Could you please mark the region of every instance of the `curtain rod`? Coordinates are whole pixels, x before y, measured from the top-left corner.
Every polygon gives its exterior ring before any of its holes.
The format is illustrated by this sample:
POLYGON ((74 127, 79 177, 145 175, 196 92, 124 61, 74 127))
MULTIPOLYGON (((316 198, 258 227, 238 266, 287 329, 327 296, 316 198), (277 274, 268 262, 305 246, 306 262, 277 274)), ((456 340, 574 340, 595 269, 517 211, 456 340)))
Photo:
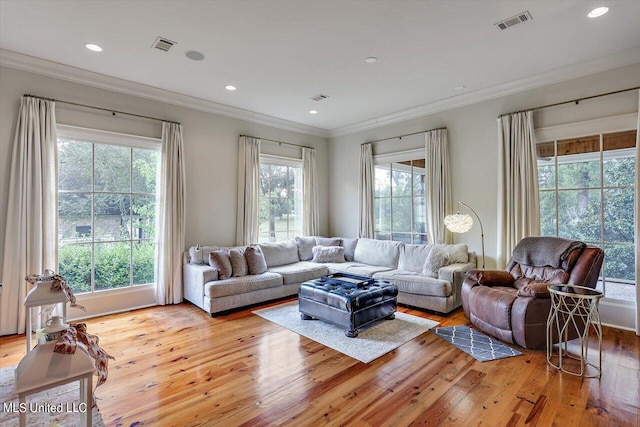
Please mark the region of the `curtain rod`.
POLYGON ((153 117, 126 112, 94 106, 61 100, 33 95, 28 94, 24 94, 25 97, 30 97, 65 104, 77 106, 109 112, 113 115, 120 114, 158 121, 176 124, 181 124, 178 122, 161 119, 153 117))
POLYGON ((534 111, 546 108, 567 104, 573 103, 578 104, 582 101, 600 97, 621 93, 640 89, 640 86, 606 93, 605 93, 566 101, 545 105, 542 106, 510 113, 505 113, 498 116, 499 118, 513 114, 516 114, 529 111, 534 111))
POLYGON ((248 135, 242 135, 241 133, 240 137, 246 137, 258 139, 265 141, 276 143, 280 145, 282 145, 282 144, 301 148, 314 149, 316 149, 314 147, 296 144, 288 142, 281 141, 264 138, 257 137, 248 135))
POLYGON ((438 128, 430 129, 412 133, 406 134, 401 135, 387 138, 371 141, 363 143, 360 145, 370 144, 383 141, 394 139, 398 138, 401 139, 404 137, 415 135, 428 132, 439 130, 445 130, 448 128, 444 127, 440 127, 438 128))

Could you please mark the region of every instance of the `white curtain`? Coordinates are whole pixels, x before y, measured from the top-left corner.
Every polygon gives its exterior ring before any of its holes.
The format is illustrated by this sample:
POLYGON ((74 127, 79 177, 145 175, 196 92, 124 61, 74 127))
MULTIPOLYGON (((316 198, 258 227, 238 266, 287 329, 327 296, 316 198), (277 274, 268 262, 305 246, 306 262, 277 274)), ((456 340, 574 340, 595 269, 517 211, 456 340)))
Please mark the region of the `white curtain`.
POLYGON ((3 289, 0 298, 0 335, 25 333, 25 312, 24 301, 27 291, 26 275, 34 273, 41 273, 46 269, 57 271, 57 146, 55 110, 54 102, 31 97, 22 97, 15 133, 12 155, 7 216, 2 274, 3 289))
POLYGON ((504 116, 498 119, 499 135, 498 190, 498 247, 497 258, 498 266, 505 266, 518 242, 524 237, 537 236, 540 232, 540 223, 537 164, 532 112, 528 111, 504 116))
POLYGON ((236 245, 247 245, 257 243, 259 236, 259 202, 260 180, 260 139, 245 136, 240 136, 239 141, 238 172, 237 222, 236 225, 236 245))
POLYGON ((640 287, 638 284, 638 279, 640 276, 640 213, 640 202, 638 193, 640 188, 640 90, 638 93, 638 116, 636 136, 635 183, 636 194, 635 199, 635 245, 636 291, 636 334, 640 336, 640 287))
POLYGON ((185 210, 185 165, 182 129, 181 124, 163 122, 159 204, 158 221, 158 236, 157 285, 157 301, 158 305, 175 304, 182 302, 183 297, 182 274, 182 254, 184 250, 186 217, 185 210))
POLYGON ((425 145, 426 149, 425 166, 425 198, 428 239, 435 244, 443 244, 452 242, 451 234, 444 225, 444 219, 447 214, 451 213, 452 205, 447 129, 437 129, 425 133, 425 145))
POLYGON ((374 238, 374 173, 373 148, 371 143, 361 144, 359 187, 359 238, 374 238))
POLYGON ((318 188, 316 162, 316 156, 315 149, 302 147, 303 171, 303 228, 302 233, 306 236, 315 236, 319 234, 319 215, 318 188))

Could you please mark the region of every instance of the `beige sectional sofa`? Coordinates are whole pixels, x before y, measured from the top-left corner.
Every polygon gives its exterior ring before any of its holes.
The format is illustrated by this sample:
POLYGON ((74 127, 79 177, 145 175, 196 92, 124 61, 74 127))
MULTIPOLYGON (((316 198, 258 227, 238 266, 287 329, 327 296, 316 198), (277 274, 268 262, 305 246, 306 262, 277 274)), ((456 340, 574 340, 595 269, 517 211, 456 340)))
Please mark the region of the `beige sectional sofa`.
MULTIPOLYGON (((256 304, 284 297, 296 295, 301 283, 333 273, 341 272, 388 280, 396 284, 399 290, 398 303, 447 314, 461 305, 460 291, 466 272, 476 266, 475 253, 467 251, 466 245, 411 245, 400 242, 365 239, 298 237, 294 240, 257 245, 263 254, 267 270, 259 274, 233 275, 224 279, 219 279, 219 271, 209 265, 210 252, 222 249, 231 250, 213 246, 191 247, 184 257, 183 275, 185 299, 213 315, 233 309, 256 304), (433 278, 423 274, 425 262, 434 248, 438 248, 439 253, 445 252, 453 262, 438 269, 433 278)), ((243 251, 247 247, 235 247, 243 251)))

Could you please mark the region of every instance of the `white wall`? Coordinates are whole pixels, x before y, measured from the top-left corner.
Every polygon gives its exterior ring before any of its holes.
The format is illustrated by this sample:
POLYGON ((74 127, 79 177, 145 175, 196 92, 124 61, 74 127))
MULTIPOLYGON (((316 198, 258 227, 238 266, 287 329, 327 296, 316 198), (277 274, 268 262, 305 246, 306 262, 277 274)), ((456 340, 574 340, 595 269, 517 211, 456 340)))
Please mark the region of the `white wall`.
MULTIPOLYGON (((356 237, 358 229, 357 205, 358 193, 358 171, 360 143, 444 126, 448 128, 452 169, 452 189, 454 202, 463 201, 475 209, 483 221, 486 244, 487 268, 496 268, 497 236, 497 191, 498 147, 497 118, 500 114, 633 87, 640 86, 640 64, 634 65, 484 102, 383 127, 335 138, 330 141, 330 191, 329 230, 332 235, 356 237)), ((544 109, 533 114, 536 128, 623 114, 638 111, 638 92, 634 91, 582 102, 578 105, 572 104, 544 109)), ((374 144, 374 154, 417 148, 421 142, 412 137, 382 142, 374 144)), ((454 236, 455 242, 465 242, 480 255, 481 251, 479 226, 475 225, 469 233, 454 236)))
MULTIPOLYGON (((322 234, 328 234, 328 143, 326 139, 283 130, 226 117, 91 87, 8 68, 1 67, 0 75, 0 261, 3 257, 6 214, 8 197, 11 150, 20 99, 23 93, 98 106, 181 122, 183 127, 186 158, 187 204, 186 247, 197 244, 233 245, 235 241, 237 185, 237 155, 238 135, 244 134, 316 147, 319 173, 320 229, 322 234)), ((161 122, 115 115, 59 104, 55 108, 58 123, 161 138, 161 122)))

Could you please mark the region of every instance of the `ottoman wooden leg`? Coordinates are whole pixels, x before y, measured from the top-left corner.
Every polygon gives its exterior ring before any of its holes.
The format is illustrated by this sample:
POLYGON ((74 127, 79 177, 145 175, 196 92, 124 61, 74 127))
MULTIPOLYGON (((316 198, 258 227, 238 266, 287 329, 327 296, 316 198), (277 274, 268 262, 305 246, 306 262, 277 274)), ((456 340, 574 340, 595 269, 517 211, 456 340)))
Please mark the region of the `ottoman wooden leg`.
POLYGON ((301 319, 304 320, 313 320, 313 317, 310 316, 304 313, 301 313, 301 319))
POLYGON ((352 330, 348 329, 346 330, 345 331, 345 335, 350 338, 354 338, 358 336, 358 330, 356 329, 352 330))

